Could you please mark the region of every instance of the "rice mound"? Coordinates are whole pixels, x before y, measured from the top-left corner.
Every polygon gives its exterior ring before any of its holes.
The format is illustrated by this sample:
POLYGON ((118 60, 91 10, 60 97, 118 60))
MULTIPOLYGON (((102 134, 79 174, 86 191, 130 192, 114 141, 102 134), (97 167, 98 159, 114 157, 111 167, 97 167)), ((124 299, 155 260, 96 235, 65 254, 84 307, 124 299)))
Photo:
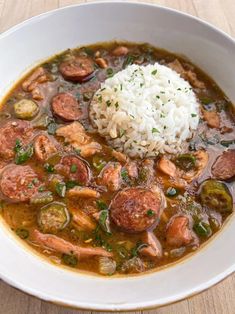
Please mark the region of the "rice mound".
POLYGON ((189 83, 179 76, 179 74, 166 66, 157 63, 145 66, 131 65, 107 79, 101 84, 101 88, 95 93, 90 105, 90 118, 101 136, 106 138, 107 142, 114 148, 119 151, 125 153, 131 157, 151 157, 156 156, 160 153, 176 153, 182 151, 182 145, 187 139, 191 138, 199 123, 199 106, 195 95, 189 83))

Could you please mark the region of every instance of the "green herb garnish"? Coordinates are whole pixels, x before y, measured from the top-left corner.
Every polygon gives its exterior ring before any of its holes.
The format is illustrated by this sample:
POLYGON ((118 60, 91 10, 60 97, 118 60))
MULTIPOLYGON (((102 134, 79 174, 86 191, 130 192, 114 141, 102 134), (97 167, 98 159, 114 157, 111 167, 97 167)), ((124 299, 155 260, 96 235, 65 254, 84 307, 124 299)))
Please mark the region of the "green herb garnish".
POLYGON ((57 193, 60 197, 65 197, 66 189, 66 184, 63 182, 57 182, 55 186, 55 189, 57 193))
POLYGON ((121 172, 121 176, 124 181, 128 181, 129 178, 128 173, 126 169, 122 169, 121 172))
POLYGON ((29 231, 26 229, 21 228, 17 228, 16 230, 16 234, 22 239, 27 239, 29 236, 29 231))
POLYGON ((202 221, 199 222, 194 224, 193 228, 197 235, 199 235, 201 237, 209 237, 212 233, 212 229, 211 231, 210 225, 202 221))
POLYGON ((152 209, 148 209, 150 210, 147 210, 147 215, 148 217, 152 217, 156 214, 155 213, 152 209))
POLYGON ((71 180, 69 181, 67 181, 66 183, 66 187, 67 191, 69 189, 75 188, 74 187, 79 185, 78 182, 71 180))
POLYGON ((134 61, 134 57, 132 55, 128 55, 125 60, 123 64, 123 68, 124 68, 133 63, 134 61))
POLYGON ((104 202, 100 200, 97 200, 96 203, 99 210, 108 210, 108 205, 104 202))
POLYGON ((160 133, 158 129, 154 128, 152 128, 152 133, 160 133))
POLYGON ((73 255, 66 254, 62 254, 62 257, 61 258, 64 264, 69 266, 71 267, 75 267, 77 265, 78 261, 77 257, 73 255))
POLYGON ((44 164, 44 169, 49 173, 53 173, 54 171, 54 166, 48 163, 44 164))
POLYGON ((112 68, 108 68, 106 71, 108 77, 112 77, 114 73, 113 74, 113 69, 112 68))
POLYGON ((73 173, 75 173, 77 170, 77 165, 76 164, 72 164, 70 168, 70 172, 73 173))
POLYGON ((31 145, 27 146, 26 148, 22 148, 22 147, 18 149, 17 147, 17 151, 15 157, 15 162, 17 165, 21 164, 25 162, 32 157, 32 156, 34 152, 33 146, 31 145))
POLYGON ((109 222, 109 214, 108 210, 105 209, 105 210, 100 211, 99 216, 99 224, 100 226, 103 230, 104 231, 108 233, 111 233, 109 222))

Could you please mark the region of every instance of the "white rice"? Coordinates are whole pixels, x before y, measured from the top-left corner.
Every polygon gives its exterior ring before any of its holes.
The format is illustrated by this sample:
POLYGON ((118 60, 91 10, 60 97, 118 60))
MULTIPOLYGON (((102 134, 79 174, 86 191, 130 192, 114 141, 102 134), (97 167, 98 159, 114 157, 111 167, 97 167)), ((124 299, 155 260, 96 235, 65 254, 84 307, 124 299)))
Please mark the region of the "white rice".
POLYGON ((182 78, 174 71, 166 66, 156 63, 148 66, 131 65, 106 80, 101 86, 94 96, 90 108, 90 116, 100 135, 106 138, 109 144, 117 150, 125 153, 132 157, 152 157, 164 152, 175 153, 182 151, 182 145, 186 139, 191 138, 199 123, 199 106, 195 95, 189 83, 182 78))

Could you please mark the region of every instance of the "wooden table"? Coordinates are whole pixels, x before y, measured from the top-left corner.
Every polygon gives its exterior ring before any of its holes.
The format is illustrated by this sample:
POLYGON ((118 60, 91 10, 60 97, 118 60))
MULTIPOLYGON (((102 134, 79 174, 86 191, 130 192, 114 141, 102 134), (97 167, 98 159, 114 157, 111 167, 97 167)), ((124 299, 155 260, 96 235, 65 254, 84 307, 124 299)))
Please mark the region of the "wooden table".
MULTIPOLYGON (((188 314, 235 314, 235 274, 234 274, 209 290, 191 298, 183 301, 176 304, 150 311, 145 311, 144 314, 188 314)), ((235 0, 154 0, 145 2, 154 3, 180 10, 189 13, 209 22, 235 37, 235 0)), ((76 314, 89 313, 75 310, 68 309, 44 302, 12 288, 0 280, 0 314, 76 314)), ((69 0, 0 0, 0 32, 6 30, 12 26, 30 17, 52 9, 69 5, 89 1, 69 0)), ((137 314, 143 313, 140 311, 134 313, 137 314)))

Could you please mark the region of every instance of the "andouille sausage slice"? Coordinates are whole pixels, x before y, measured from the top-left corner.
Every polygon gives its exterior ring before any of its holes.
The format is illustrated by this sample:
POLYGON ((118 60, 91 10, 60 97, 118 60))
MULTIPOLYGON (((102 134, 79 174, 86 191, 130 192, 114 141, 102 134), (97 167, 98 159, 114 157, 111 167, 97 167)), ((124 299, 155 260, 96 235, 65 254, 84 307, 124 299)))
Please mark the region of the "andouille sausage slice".
POLYGON ((218 157, 212 166, 212 174, 213 178, 221 180, 227 180, 235 176, 235 150, 229 150, 224 152, 223 153, 223 154, 218 157))
POLYGON ((36 137, 34 144, 34 148, 36 157, 38 160, 43 162, 46 161, 46 160, 57 152, 57 149, 55 145, 50 137, 45 135, 46 134, 41 134, 36 137))
POLYGON ((21 202, 28 201, 32 196, 38 192, 38 189, 41 184, 36 173, 34 171, 30 166, 13 165, 6 167, 3 171, 1 175, 0 182, 0 188, 2 195, 13 202, 21 202))
POLYGON ((9 159, 13 158, 15 154, 14 149, 17 139, 23 145, 27 144, 30 140, 33 134, 33 129, 31 126, 30 122, 21 120, 11 120, 9 121, 8 121, 0 127, 0 157, 1 157, 5 159, 9 159))
POLYGON ((67 179, 75 181, 80 184, 82 185, 86 185, 89 183, 91 175, 90 174, 90 170, 86 162, 77 156, 73 155, 68 155, 63 157, 58 165, 56 165, 55 170, 56 168, 57 172, 65 176, 67 179))
POLYGON ((64 120, 69 121, 74 121, 79 119, 82 115, 82 111, 78 102, 74 96, 68 93, 60 93, 53 97, 51 106, 52 108, 53 114, 64 120))
POLYGON ((94 71, 94 62, 88 57, 82 56, 78 56, 68 61, 62 62, 60 65, 59 69, 63 77, 67 80, 78 82, 82 82, 88 80, 91 76, 91 75, 94 71))
POLYGON ((114 198, 111 203, 110 210, 111 218, 116 225, 121 229, 126 232, 132 233, 145 231, 153 225, 157 221, 161 207, 162 199, 161 195, 150 190, 143 188, 138 187, 136 188, 128 188, 121 191, 114 198))

